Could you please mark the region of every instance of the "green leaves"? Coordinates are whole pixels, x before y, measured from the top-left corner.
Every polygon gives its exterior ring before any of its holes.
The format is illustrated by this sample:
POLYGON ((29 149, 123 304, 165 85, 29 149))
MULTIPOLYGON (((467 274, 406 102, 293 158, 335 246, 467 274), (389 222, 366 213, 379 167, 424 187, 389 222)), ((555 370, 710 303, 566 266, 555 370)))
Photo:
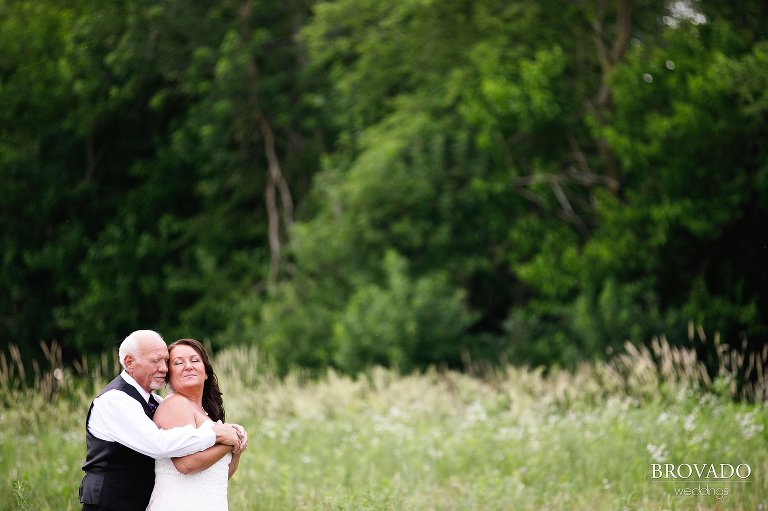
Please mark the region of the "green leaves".
POLYGON ((768 279, 762 255, 768 200, 767 132, 768 53, 761 2, 745 0, 739 9, 714 0, 683 16, 658 0, 616 2, 371 0, 215 2, 143 1, 105 6, 92 0, 0 2, 0 243, 0 337, 14 341, 58 338, 72 353, 100 349, 147 322, 167 335, 196 335, 215 344, 259 343, 281 367, 333 365, 355 371, 377 362, 409 369, 435 363, 459 364, 461 349, 494 361, 504 354, 526 362, 566 364, 601 353, 630 337, 637 342, 666 331, 673 340, 688 318, 715 325, 724 338, 764 334, 768 279))
POLYGON ((457 363, 466 347, 463 342, 466 330, 473 319, 464 306, 464 292, 452 287, 444 273, 434 273, 414 279, 409 276, 406 260, 390 250, 385 256, 384 265, 385 281, 383 285, 371 284, 359 287, 351 297, 333 327, 334 360, 339 366, 351 371, 359 371, 376 364, 395 367, 405 371, 431 363, 457 363))
POLYGON ((470 96, 462 108, 466 116, 474 123, 488 129, 508 131, 512 128, 527 133, 535 133, 553 122, 564 113, 560 103, 564 98, 557 84, 563 77, 565 58, 562 49, 556 46, 548 50, 537 50, 532 59, 524 58, 506 63, 500 61, 503 57, 497 54, 498 48, 479 45, 475 51, 478 66, 481 71, 479 88, 480 96, 470 96))
MULTIPOLYGON (((754 218, 766 215, 766 208, 755 198, 763 194, 758 175, 765 164, 765 124, 756 117, 766 70, 754 67, 764 51, 763 42, 734 55, 725 54, 717 43, 735 40, 728 25, 719 21, 705 28, 684 27, 666 32, 663 44, 654 48, 636 48, 612 79, 616 109, 606 136, 623 163, 627 180, 623 203, 602 202, 604 241, 598 232, 589 244, 614 245, 616 239, 626 240, 629 250, 618 257, 613 267, 628 269, 627 261, 636 261, 635 268, 658 279, 654 285, 668 304, 683 305, 686 315, 713 323, 734 335, 739 326, 753 322, 747 318, 761 292, 741 278, 736 267, 756 268, 758 253, 748 248, 750 238, 730 237, 729 232, 753 233, 754 218), (731 306, 698 308, 707 300, 701 300, 701 286, 729 290, 722 300, 745 313, 730 313, 731 306)), ((761 333, 762 328, 753 323, 752 330, 761 333)), ((723 46, 724 51, 734 51, 733 46, 723 46)))

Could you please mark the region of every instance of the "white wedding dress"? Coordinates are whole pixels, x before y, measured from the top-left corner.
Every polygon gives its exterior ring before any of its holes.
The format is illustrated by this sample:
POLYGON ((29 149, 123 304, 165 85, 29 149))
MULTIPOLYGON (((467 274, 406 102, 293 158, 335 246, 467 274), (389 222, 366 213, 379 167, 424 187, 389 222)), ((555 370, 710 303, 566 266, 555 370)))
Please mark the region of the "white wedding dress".
MULTIPOLYGON (((209 468, 195 473, 185 475, 177 471, 170 458, 157 459, 155 463, 155 486, 148 506, 146 511, 228 511, 227 494, 228 474, 232 453, 228 453, 209 468)), ((213 422, 209 420, 203 424, 213 426, 213 422)))

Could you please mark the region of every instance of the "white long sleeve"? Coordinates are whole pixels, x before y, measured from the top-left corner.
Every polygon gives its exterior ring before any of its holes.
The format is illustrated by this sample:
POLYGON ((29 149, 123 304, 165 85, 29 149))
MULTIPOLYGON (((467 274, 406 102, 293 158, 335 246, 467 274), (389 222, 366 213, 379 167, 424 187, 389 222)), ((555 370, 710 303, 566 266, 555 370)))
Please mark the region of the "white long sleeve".
POLYGON ((160 429, 145 413, 140 403, 121 390, 110 390, 95 399, 90 418, 87 427, 91 434, 102 440, 118 442, 131 449, 155 459, 185 456, 208 448, 215 444, 216 438, 215 433, 211 427, 194 428, 190 425, 164 430, 160 429))

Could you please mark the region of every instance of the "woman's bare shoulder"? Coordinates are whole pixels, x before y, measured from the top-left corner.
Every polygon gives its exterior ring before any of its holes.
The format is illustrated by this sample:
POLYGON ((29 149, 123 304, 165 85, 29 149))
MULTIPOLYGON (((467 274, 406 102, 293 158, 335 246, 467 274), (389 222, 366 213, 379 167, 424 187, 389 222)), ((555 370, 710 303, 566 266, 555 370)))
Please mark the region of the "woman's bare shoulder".
POLYGON ((175 394, 169 394, 159 405, 153 419, 158 426, 164 429, 190 424, 196 426, 195 415, 195 411, 191 403, 187 400, 175 394))

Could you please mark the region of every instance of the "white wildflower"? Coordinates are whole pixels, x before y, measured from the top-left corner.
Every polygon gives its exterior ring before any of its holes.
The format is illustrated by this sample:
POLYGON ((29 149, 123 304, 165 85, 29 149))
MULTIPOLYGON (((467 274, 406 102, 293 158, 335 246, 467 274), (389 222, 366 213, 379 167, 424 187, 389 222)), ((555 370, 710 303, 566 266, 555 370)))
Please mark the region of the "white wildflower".
POLYGON ((763 425, 755 422, 755 417, 757 410, 752 411, 754 412, 740 413, 736 413, 736 420, 741 430, 742 435, 745 439, 749 439, 753 437, 757 434, 763 431, 763 425))
POLYGON ((479 422, 484 422, 488 420, 487 412, 483 406, 479 401, 475 401, 465 409, 465 421, 467 425, 473 425, 479 422))
POLYGON ((653 444, 649 443, 646 448, 654 462, 659 463, 663 462, 667 457, 666 444, 662 444, 658 446, 653 444))
POLYGON ((696 425, 696 417, 695 413, 692 413, 687 416, 686 417, 684 421, 684 427, 685 431, 690 432, 694 430, 696 425))

